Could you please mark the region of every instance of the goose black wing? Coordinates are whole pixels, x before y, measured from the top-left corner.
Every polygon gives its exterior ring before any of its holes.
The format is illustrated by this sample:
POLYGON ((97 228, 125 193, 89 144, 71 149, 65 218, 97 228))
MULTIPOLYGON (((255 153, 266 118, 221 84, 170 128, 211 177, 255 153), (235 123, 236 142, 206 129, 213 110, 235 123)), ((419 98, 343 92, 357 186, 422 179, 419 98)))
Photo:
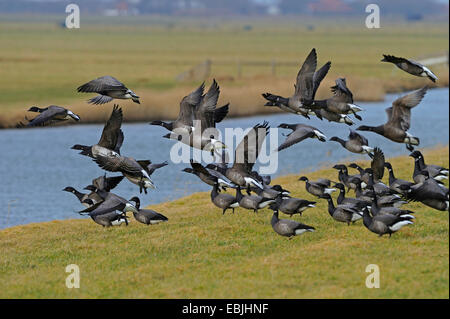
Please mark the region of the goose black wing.
POLYGON ((312 100, 314 89, 314 83, 313 79, 317 65, 317 57, 316 50, 313 48, 305 60, 302 66, 297 75, 295 87, 295 91, 294 96, 299 99, 301 98, 307 100, 312 100))
POLYGON ((77 88, 77 92, 91 93, 96 92, 94 93, 99 93, 107 91, 126 91, 127 89, 124 84, 119 81, 111 76, 103 76, 98 78, 84 84, 77 88))
POLYGON ((122 109, 117 106, 119 105, 114 105, 112 112, 110 116, 103 129, 102 134, 98 143, 101 146, 113 150, 118 151, 115 149, 120 148, 123 141, 123 133, 120 128, 123 120, 123 114, 122 109))
POLYGON ((388 125, 407 131, 410 127, 411 109, 418 105, 421 101, 425 95, 428 87, 426 86, 418 90, 412 92, 399 98, 393 102, 392 107, 390 111, 386 110, 390 116, 388 123, 388 125))

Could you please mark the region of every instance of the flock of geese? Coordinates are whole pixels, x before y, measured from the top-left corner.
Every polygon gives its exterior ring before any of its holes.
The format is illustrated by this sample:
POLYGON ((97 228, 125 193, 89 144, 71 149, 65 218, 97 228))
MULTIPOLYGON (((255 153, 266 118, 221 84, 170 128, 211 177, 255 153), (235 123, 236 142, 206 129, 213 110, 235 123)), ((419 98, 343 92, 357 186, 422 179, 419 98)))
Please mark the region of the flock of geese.
MULTIPOLYGON (((441 181, 448 179, 449 170, 435 165, 427 165, 421 152, 413 149, 421 140, 409 133, 411 110, 425 97, 427 86, 398 98, 386 111, 388 118, 386 123, 374 127, 362 125, 355 130, 351 130, 347 140, 334 136, 330 138, 352 153, 367 154, 371 159, 371 167, 364 168, 354 163, 347 166, 340 163, 332 167, 338 171, 338 183, 327 179, 310 180, 305 175, 299 178, 305 185, 306 191, 316 197, 327 201, 329 214, 335 221, 352 224, 361 219, 366 228, 380 236, 393 233, 405 226, 413 223, 414 212, 401 207, 409 201, 418 201, 434 209, 449 211, 449 191, 441 181), (356 131, 367 131, 377 133, 394 142, 405 144, 415 162, 411 181, 398 179, 391 164, 386 161, 382 150, 377 147, 369 147, 368 139, 356 131), (386 169, 389 175, 388 185, 381 182, 386 169), (335 203, 331 195, 338 190, 339 194, 335 203), (356 197, 345 197, 351 189, 356 197), (356 174, 350 176, 348 167, 354 169, 356 174)), ((235 149, 234 163, 229 163, 225 145, 219 140, 217 126, 228 114, 229 104, 217 108, 220 89, 215 79, 206 93, 204 83, 181 100, 178 118, 172 122, 154 121, 150 125, 161 126, 169 131, 164 137, 211 153, 216 160, 207 165, 190 160, 190 166, 182 171, 196 176, 202 181, 212 187, 210 195, 213 204, 225 212, 239 207, 257 212, 267 206, 274 212, 270 223, 275 232, 290 239, 294 236, 316 229, 291 219, 279 219, 279 211, 290 216, 303 213, 307 209, 315 207, 316 202, 292 197, 290 192, 279 185, 271 185, 271 176, 263 176, 253 169, 270 127, 268 122, 259 123, 252 127, 235 149), (233 188, 233 194, 225 191, 233 188)), ((127 213, 131 213, 138 222, 149 225, 168 221, 167 217, 153 210, 140 208, 140 199, 136 196, 128 200, 111 191, 125 178, 147 195, 147 188, 156 188, 150 176, 154 171, 168 165, 168 162, 154 164, 149 160, 139 160, 123 155, 120 150, 125 138, 121 126, 123 118, 122 108, 115 104, 109 118, 105 124, 99 141, 92 145, 75 145, 71 148, 92 159, 103 170, 122 174, 114 177, 100 176, 94 179, 85 189, 90 192, 83 193, 70 186, 63 190, 73 193, 85 207, 79 214, 90 216, 93 221, 105 227, 128 224, 127 213)), ((298 73, 296 80, 294 94, 288 98, 269 93, 261 94, 267 101, 266 106, 277 107, 284 111, 300 115, 308 119, 313 116, 333 122, 354 125, 353 116, 361 122, 363 109, 354 103, 353 96, 344 78, 338 78, 331 90, 333 94, 329 99, 315 100, 316 92, 331 67, 330 61, 317 70, 317 50, 312 49, 298 73)), ((98 105, 110 102, 114 99, 130 99, 136 103, 140 103, 138 95, 112 76, 103 76, 80 86, 77 92, 88 93, 98 93, 87 103, 98 105)), ((80 122, 80 117, 69 110, 59 106, 52 105, 46 108, 31 107, 28 111, 40 113, 35 118, 19 123, 18 127, 44 126, 70 119, 80 122)), ((291 131, 276 151, 281 151, 308 138, 318 139, 321 143, 327 141, 325 134, 315 127, 303 123, 289 124, 283 123, 278 126, 291 131)), ((428 68, 414 61, 385 54, 382 61, 392 63, 402 70, 416 76, 426 77, 434 82, 438 79, 428 68)))

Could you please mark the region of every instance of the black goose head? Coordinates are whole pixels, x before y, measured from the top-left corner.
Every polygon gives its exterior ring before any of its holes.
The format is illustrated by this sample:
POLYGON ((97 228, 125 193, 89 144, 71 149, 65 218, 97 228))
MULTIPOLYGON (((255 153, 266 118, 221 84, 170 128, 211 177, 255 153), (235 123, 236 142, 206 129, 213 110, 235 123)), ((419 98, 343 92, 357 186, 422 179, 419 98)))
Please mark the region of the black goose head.
POLYGON ((136 196, 132 197, 129 201, 131 201, 135 202, 135 206, 138 210, 140 207, 140 199, 136 196))
POLYGON ((409 154, 409 156, 414 158, 416 159, 420 159, 418 158, 422 157, 422 155, 420 151, 415 150, 414 152, 413 150, 413 152, 409 154))
POLYGON ((336 188, 340 189, 341 190, 345 190, 345 186, 341 183, 337 183, 333 186, 336 188))
POLYGON ((308 178, 305 176, 303 176, 298 179, 299 181, 303 181, 308 182, 308 178))
POLYGON ((384 165, 384 167, 388 169, 389 173, 390 172, 394 169, 392 169, 392 165, 388 162, 385 162, 384 165))
POLYGON ((185 168, 181 171, 189 173, 194 173, 194 170, 193 169, 188 167, 189 168, 185 168))
POLYGON ((347 169, 345 165, 341 164, 337 164, 333 166, 333 168, 341 171, 346 171, 347 169))
POLYGON ((65 187, 62 191, 70 192, 73 193, 77 192, 76 189, 72 188, 74 187, 67 186, 69 187, 65 187))
POLYGON ((294 125, 284 123, 282 123, 277 127, 279 128, 290 129, 294 129, 292 128, 293 126, 294 125))
POLYGON ((350 165, 349 163, 349 167, 352 168, 357 169, 361 167, 355 163, 351 163, 350 165))

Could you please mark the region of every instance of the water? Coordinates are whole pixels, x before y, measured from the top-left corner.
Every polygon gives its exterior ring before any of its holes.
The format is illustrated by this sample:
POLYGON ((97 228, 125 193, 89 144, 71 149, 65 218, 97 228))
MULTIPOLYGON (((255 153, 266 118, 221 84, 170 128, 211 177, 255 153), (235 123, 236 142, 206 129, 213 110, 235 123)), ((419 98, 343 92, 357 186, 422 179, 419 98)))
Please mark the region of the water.
MULTIPOLYGON (((0 188, 0 228, 21 224, 59 219, 83 218, 75 212, 83 208, 75 196, 69 193, 60 191, 67 186, 72 186, 81 191, 83 187, 91 183, 92 179, 104 173, 91 159, 82 156, 69 148, 75 144, 91 145, 99 140, 103 125, 72 125, 74 126, 19 130, 0 130, 0 144, 2 148, 0 174, 2 181, 0 188)), ((114 192, 128 199, 135 195, 139 195, 143 206, 175 199, 200 191, 209 191, 210 187, 204 184, 196 177, 180 171, 189 164, 170 164, 169 151, 175 142, 160 137, 168 132, 163 128, 143 124, 123 124, 125 139, 121 153, 139 159, 150 159, 155 163, 169 160, 169 165, 155 172, 151 177, 159 189, 150 191, 147 195, 140 195, 137 187, 124 179, 114 192)), ((437 145, 447 145, 449 140, 449 89, 435 89, 429 91, 420 105, 413 109, 410 133, 421 138, 420 149, 437 145)), ((272 177, 289 174, 297 174, 303 170, 312 169, 340 161, 356 159, 367 159, 366 155, 353 154, 344 149, 336 142, 321 143, 315 139, 308 139, 280 152, 278 170, 272 177)), ((307 123, 321 129, 327 137, 336 136, 346 138, 348 134, 348 126, 314 118, 310 121, 296 115, 283 113, 277 114, 225 120, 218 125, 219 129, 240 127, 247 128, 265 120, 269 121, 271 127, 276 127, 281 123, 307 123)), ((366 109, 362 114, 364 124, 375 125, 383 123, 387 119, 384 111, 399 94, 387 95, 385 102, 369 103, 358 103, 366 109)), ((373 133, 363 132, 369 140, 369 146, 378 146, 382 148, 387 158, 409 153, 403 144, 397 144, 373 133)), ((280 133, 289 131, 280 129, 279 136, 279 144, 284 138, 280 133)))

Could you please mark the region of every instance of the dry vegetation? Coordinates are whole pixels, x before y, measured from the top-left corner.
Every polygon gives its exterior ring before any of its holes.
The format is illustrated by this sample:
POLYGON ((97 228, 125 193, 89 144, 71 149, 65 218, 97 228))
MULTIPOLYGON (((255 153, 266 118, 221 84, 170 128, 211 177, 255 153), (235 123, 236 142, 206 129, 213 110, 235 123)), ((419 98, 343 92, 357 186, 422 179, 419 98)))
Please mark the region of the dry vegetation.
MULTIPOLYGON (((93 95, 76 93, 76 86, 101 75, 109 74, 117 77, 141 96, 142 104, 138 105, 131 102, 121 102, 127 109, 125 116, 126 121, 145 121, 156 118, 170 119, 176 116, 180 99, 196 87, 201 81, 176 83, 175 76, 208 59, 212 60, 212 77, 217 78, 222 88, 221 103, 232 102, 230 116, 239 116, 273 111, 265 106, 261 93, 268 91, 285 95, 291 93, 298 68, 313 46, 318 50, 319 64, 332 60, 332 68, 318 93, 318 99, 330 96, 329 88, 337 76, 345 77, 356 99, 360 101, 382 100, 385 93, 416 88, 431 83, 427 80, 413 77, 389 65, 379 62, 383 52, 417 58, 446 54, 448 47, 448 23, 427 24, 419 23, 403 24, 386 22, 380 30, 370 30, 363 27, 359 21, 329 23, 325 21, 304 20, 300 22, 289 19, 283 20, 192 21, 179 19, 175 21, 153 18, 147 21, 138 18, 125 21, 117 20, 114 25, 109 21, 94 21, 87 19, 79 30, 64 30, 55 23, 19 22, 0 22, 0 40, 2 44, 0 55, 0 83, 2 90, 0 97, 0 127, 11 127, 26 115, 26 110, 32 105, 45 106, 51 104, 68 106, 80 115, 84 122, 102 122, 109 112, 109 107, 93 107, 84 102, 93 95), (279 66, 275 77, 271 75, 270 62, 274 59, 279 62, 298 62, 298 66, 279 66), (267 62, 265 66, 243 66, 241 78, 237 76, 237 60, 244 62, 267 62), (252 25, 252 30, 246 31, 244 25, 252 25), (308 31, 307 25, 314 25, 314 31, 308 31)), ((438 86, 448 86, 448 65, 431 67, 439 77, 438 86)))
MULTIPOLYGON (((316 227, 316 232, 289 240, 274 233, 270 226, 271 211, 263 210, 256 214, 242 209, 222 215, 221 210, 210 204, 209 193, 198 193, 191 196, 151 207, 169 217, 169 223, 147 227, 134 221, 129 226, 104 229, 90 220, 76 220, 56 221, 18 226, 0 231, 0 281, 2 285, 0 298, 449 298, 449 231, 448 212, 437 211, 417 203, 407 204, 407 208, 416 212, 416 224, 404 228, 390 238, 377 236, 369 231, 359 222, 351 226, 333 221, 326 211, 326 202, 321 200, 316 208, 305 211, 304 216, 295 219, 316 227), (80 266, 81 289, 67 289, 65 285, 65 266, 74 263, 80 266), (380 266, 381 286, 378 290, 365 288, 366 268, 367 264, 376 264, 380 266)), ((301 172, 297 175, 281 177, 275 181, 291 191, 294 196, 315 200, 304 190, 304 183, 296 180, 300 174, 306 174, 313 179, 320 177, 336 178, 336 170, 327 168, 316 172, 301 172)), ((405 156, 390 159, 398 178, 411 179, 413 160, 405 156)), ((449 166, 449 146, 424 152, 426 162, 449 166)))

